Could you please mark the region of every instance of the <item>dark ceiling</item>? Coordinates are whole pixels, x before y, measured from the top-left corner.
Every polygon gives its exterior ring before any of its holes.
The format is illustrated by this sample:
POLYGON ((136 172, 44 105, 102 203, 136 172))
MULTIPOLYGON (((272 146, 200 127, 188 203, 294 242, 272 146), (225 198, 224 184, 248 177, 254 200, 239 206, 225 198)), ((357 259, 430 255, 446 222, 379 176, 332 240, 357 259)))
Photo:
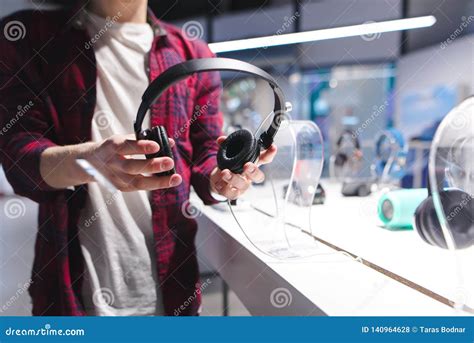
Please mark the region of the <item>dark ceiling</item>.
POLYGON ((150 0, 149 3, 153 10, 161 19, 168 20, 174 20, 197 16, 216 15, 232 12, 263 7, 267 6, 271 6, 274 0, 254 0, 250 1, 236 0, 189 0, 185 1, 181 0, 150 0))

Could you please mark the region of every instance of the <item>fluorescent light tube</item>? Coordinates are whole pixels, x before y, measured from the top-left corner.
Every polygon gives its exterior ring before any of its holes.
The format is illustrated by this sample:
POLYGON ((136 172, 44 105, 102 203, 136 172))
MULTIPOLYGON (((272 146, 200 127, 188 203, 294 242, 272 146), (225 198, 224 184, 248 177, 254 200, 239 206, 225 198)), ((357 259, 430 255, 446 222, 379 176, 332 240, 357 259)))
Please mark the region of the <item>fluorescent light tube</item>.
POLYGON ((436 22, 436 18, 432 15, 379 22, 373 22, 355 25, 294 33, 236 40, 219 42, 209 44, 210 49, 215 53, 227 52, 250 49, 283 45, 325 40, 348 37, 369 35, 373 34, 413 29, 433 26, 436 22))

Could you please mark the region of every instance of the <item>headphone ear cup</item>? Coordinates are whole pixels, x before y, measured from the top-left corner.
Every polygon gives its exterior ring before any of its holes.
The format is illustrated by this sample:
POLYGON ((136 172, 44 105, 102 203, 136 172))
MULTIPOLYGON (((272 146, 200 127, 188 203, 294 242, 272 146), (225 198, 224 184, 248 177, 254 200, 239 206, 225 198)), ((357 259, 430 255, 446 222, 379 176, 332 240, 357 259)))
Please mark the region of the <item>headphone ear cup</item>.
POLYGON ((228 169, 233 173, 240 174, 243 172, 243 166, 248 162, 255 162, 259 156, 260 150, 260 146, 252 133, 249 130, 243 129, 234 132, 228 136, 226 140, 221 145, 217 155, 217 160, 218 166, 221 170, 228 169))
POLYGON ((426 238, 422 229, 422 227, 425 225, 421 223, 425 220, 424 210, 426 205, 425 202, 430 200, 429 199, 429 198, 423 201, 417 208, 414 215, 414 228, 415 230, 424 242, 430 244, 426 238))
MULTIPOLYGON (((169 157, 174 160, 174 158, 167 134, 165 128, 162 126, 155 126, 148 130, 145 130, 145 134, 142 135, 145 139, 154 141, 160 146, 160 150, 156 153, 152 154, 147 154, 145 155, 147 159, 162 157, 169 157)), ((157 176, 167 176, 172 175, 176 172, 174 166, 171 170, 154 174, 157 176)))
MULTIPOLYGON (((449 229, 454 241, 455 247, 460 249, 470 247, 474 241, 474 205, 469 194, 461 191, 452 189, 440 193, 440 198, 443 209, 449 223, 449 229)), ((448 247, 440 224, 437 215, 431 195, 420 204, 415 213, 415 228, 424 241, 432 245, 444 248, 448 247)))
POLYGON ((441 230, 437 216, 434 207, 433 201, 431 195, 418 206, 415 212, 415 228, 421 238, 427 243, 434 246, 438 246, 431 236, 430 232, 433 230, 441 230))
POLYGON ((461 249, 470 247, 474 242, 474 202, 471 195, 458 189, 451 189, 445 191, 440 194, 441 201, 448 223, 451 234, 456 248, 461 249))

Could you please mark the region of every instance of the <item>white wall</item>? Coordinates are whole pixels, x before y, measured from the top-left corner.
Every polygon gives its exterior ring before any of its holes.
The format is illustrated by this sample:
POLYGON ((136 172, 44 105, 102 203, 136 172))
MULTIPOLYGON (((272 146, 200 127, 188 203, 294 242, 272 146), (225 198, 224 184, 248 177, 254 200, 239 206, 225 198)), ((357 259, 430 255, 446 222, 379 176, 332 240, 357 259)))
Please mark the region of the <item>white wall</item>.
POLYGON ((444 49, 442 49, 440 44, 414 52, 402 57, 397 64, 397 75, 395 109, 396 119, 400 113, 401 104, 404 94, 411 91, 425 89, 444 84, 449 85, 465 85, 465 96, 474 94, 474 35, 472 34, 455 40, 444 49))

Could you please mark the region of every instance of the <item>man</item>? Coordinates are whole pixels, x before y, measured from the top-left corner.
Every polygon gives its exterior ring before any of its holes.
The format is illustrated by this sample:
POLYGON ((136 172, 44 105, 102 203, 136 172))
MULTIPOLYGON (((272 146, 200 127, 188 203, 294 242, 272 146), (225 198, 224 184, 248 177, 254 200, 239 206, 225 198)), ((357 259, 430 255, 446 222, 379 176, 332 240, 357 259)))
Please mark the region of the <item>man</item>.
MULTIPOLYGON (((185 211, 191 186, 206 204, 216 203, 212 192, 233 200, 246 191, 251 182, 261 182, 265 176, 254 163, 247 163, 242 176, 217 168, 215 158, 221 138, 222 116, 218 109, 221 86, 217 73, 199 73, 169 89, 150 110, 150 126, 163 125, 173 139, 174 161, 168 157, 145 160, 141 156, 159 151, 158 143, 150 141, 136 141, 130 133, 142 93, 150 82, 166 69, 185 60, 213 56, 205 43, 189 39, 178 29, 155 18, 147 8, 147 0, 93 0, 77 2, 73 8, 47 12, 24 11, 5 19, 2 24, 5 33, 0 42, 1 125, 5 128, 0 135, 1 158, 6 174, 16 193, 39 202, 39 224, 30 292, 34 315, 196 315, 200 304, 198 270, 194 241, 197 224, 185 211), (97 182, 78 165, 76 159, 85 159, 109 180, 114 189, 97 182), (24 38, 13 37, 5 27, 17 24, 25 33, 24 38), (159 177, 152 174, 173 169, 177 174, 159 177), (18 112, 26 103, 29 109, 18 112)), ((259 163, 269 163, 277 150, 274 146, 260 155, 259 163)))

